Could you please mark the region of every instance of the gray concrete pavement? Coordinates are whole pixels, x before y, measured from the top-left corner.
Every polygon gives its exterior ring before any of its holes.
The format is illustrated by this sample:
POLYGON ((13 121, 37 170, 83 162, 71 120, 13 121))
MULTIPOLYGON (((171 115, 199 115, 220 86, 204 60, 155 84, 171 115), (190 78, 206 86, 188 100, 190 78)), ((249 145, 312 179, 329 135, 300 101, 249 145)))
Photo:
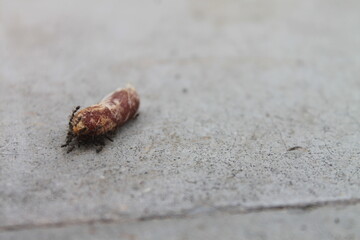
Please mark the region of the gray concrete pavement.
MULTIPOLYGON (((335 213, 353 223, 350 237, 357 238, 359 219, 352 211, 359 211, 357 204, 338 210, 336 202, 360 202, 360 107, 360 30, 359 2, 350 0, 288 1, 283 0, 231 1, 110 1, 4 1, 0 3, 0 222, 0 229, 4 237, 39 236, 43 234, 77 234, 80 239, 86 223, 100 223, 100 233, 116 238, 118 228, 153 230, 148 239, 161 239, 163 223, 176 240, 190 223, 187 218, 196 214, 195 224, 202 223, 208 228, 217 225, 229 226, 222 233, 231 240, 231 231, 246 235, 252 218, 262 226, 274 224, 272 218, 285 222, 283 239, 293 235, 300 239, 299 224, 303 221, 315 226, 321 221, 326 225, 335 213), (134 84, 141 96, 141 113, 138 119, 119 129, 113 143, 109 143, 99 155, 91 148, 80 148, 69 154, 59 147, 65 139, 68 115, 74 106, 94 104, 109 92, 128 83, 134 84), (334 202, 318 209, 320 215, 316 217, 314 212, 287 212, 286 208, 309 204, 318 205, 324 202, 334 202), (234 214, 223 213, 211 214, 225 208, 234 209, 234 214), (243 214, 246 210, 256 208, 268 210, 243 214), (285 210, 279 211, 273 206, 284 206, 285 210), (110 221, 110 225, 102 225, 102 221, 110 221), (302 147, 292 151, 287 150, 297 146, 302 147), (65 228, 50 228, 65 225, 65 228)), ((321 227, 331 235, 313 233, 324 240, 328 236, 345 236, 346 228, 333 228, 329 225, 321 227)), ((269 240, 274 230, 269 227, 259 228, 259 234, 269 240)), ((199 232, 190 228, 189 236, 199 232)))
POLYGON ((32 229, 23 229, 16 231, 7 231, 0 234, 3 240, 18 239, 40 240, 53 239, 100 239, 104 240, 111 239, 120 239, 131 240, 135 239, 180 240, 186 239, 203 240, 215 240, 220 239, 243 240, 284 239, 299 240, 308 239, 312 240, 323 239, 331 240, 346 239, 357 239, 360 234, 360 223, 359 218, 360 210, 359 205, 351 206, 325 207, 309 211, 298 210, 262 211, 257 213, 237 214, 221 214, 205 215, 193 217, 166 219, 136 222, 108 223, 80 224, 70 224, 66 226, 46 227, 40 227, 32 229))

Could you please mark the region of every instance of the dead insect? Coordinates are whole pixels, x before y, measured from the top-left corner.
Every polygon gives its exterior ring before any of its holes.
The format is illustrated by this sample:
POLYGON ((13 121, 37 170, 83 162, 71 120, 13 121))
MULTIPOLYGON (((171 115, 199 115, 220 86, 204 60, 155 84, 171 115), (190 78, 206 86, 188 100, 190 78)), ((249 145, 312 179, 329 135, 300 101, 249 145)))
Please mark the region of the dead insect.
MULTIPOLYGON (((99 146, 96 152, 100 152, 105 144, 104 141, 104 137, 112 141, 108 134, 114 132, 116 128, 122 125, 130 119, 136 117, 140 102, 139 96, 134 88, 128 85, 126 88, 116 90, 108 95, 97 104, 88 107, 80 110, 80 106, 76 107, 71 116, 69 123, 69 128, 65 144, 60 147, 65 147, 69 146, 73 139, 77 140, 79 146, 84 143, 94 143, 95 146, 99 146)), ((74 149, 75 145, 73 145, 68 148, 68 153, 74 149)))

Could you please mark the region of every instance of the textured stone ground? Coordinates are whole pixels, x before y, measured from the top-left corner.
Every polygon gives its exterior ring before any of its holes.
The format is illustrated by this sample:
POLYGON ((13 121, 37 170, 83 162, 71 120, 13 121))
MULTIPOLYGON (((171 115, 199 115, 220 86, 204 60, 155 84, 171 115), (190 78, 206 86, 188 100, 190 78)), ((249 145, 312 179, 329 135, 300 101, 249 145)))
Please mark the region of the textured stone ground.
POLYGON ((84 240, 94 233, 94 239, 108 239, 121 237, 125 239, 220 239, 284 239, 360 239, 360 144, 360 2, 353 0, 290 1, 286 0, 136 1, 91 1, 1 0, 0 8, 0 239, 61 239, 66 236, 84 240), (108 93, 128 83, 136 86, 142 98, 140 116, 122 128, 99 155, 91 148, 80 148, 69 154, 59 147, 65 139, 68 116, 74 106, 85 106, 95 103, 108 93))

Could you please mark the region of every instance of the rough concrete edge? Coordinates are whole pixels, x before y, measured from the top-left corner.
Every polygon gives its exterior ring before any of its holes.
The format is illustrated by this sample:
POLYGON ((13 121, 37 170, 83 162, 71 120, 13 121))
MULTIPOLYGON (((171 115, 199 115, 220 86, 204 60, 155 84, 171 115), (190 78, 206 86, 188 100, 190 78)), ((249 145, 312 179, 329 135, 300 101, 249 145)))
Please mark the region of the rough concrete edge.
POLYGON ((293 210, 312 210, 323 207, 334 206, 343 206, 343 207, 360 204, 360 198, 353 198, 349 199, 342 199, 318 201, 305 203, 272 205, 261 205, 250 207, 246 207, 239 205, 207 208, 205 211, 195 211, 198 209, 192 209, 186 210, 181 213, 170 213, 162 215, 151 215, 137 218, 117 219, 119 218, 114 219, 110 218, 106 219, 104 218, 85 220, 78 219, 62 221, 60 222, 38 223, 22 224, 16 225, 0 226, 0 232, 42 228, 59 228, 74 225, 90 225, 95 224, 118 223, 125 223, 141 221, 161 220, 170 219, 178 219, 198 217, 202 215, 207 215, 219 213, 230 214, 228 215, 245 214, 270 211, 293 210))

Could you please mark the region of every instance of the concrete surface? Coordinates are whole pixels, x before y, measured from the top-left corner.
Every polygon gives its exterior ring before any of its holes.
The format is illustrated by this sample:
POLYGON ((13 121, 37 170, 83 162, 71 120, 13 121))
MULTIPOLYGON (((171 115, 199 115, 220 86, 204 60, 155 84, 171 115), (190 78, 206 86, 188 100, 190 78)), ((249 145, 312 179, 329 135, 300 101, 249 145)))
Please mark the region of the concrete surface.
POLYGON ((269 239, 289 239, 293 240, 314 239, 325 239, 329 240, 342 239, 357 239, 360 234, 360 220, 359 222, 360 209, 359 205, 356 206, 326 207, 310 211, 296 210, 264 211, 254 213, 238 214, 234 215, 224 214, 207 215, 191 218, 158 219, 149 221, 114 223, 70 224, 66 226, 50 226, 32 229, 23 229, 16 231, 8 231, 0 234, 2 240, 15 239, 28 239, 32 240, 63 239, 124 239, 128 240, 141 239, 173 240, 194 239, 214 240, 221 239, 231 239, 235 240, 244 239, 254 239, 258 240, 269 239))
POLYGON ((360 2, 355 0, 322 0, 314 1, 264 0, 112 1, 94 1, 1 0, 0 8, 0 236, 6 238, 38 237, 72 235, 74 239, 86 239, 89 224, 99 225, 99 236, 115 238, 126 229, 132 234, 152 233, 138 237, 148 239, 165 239, 168 230, 177 240, 187 232, 189 238, 197 239, 198 234, 203 236, 223 234, 223 239, 231 239, 237 232, 246 239, 279 239, 302 239, 301 225, 306 222, 312 239, 359 239, 359 213, 360 197, 360 14, 360 2), (80 148, 69 154, 59 147, 65 139, 68 116, 75 105, 85 106, 95 103, 108 93, 128 83, 135 85, 141 96, 141 113, 138 119, 119 129, 113 143, 109 143, 99 155, 91 148, 80 148), (350 226, 345 225, 334 225, 336 216, 349 222, 350 226), (310 205, 317 209, 293 211, 310 205), (197 224, 203 225, 205 229, 195 230, 197 224))

